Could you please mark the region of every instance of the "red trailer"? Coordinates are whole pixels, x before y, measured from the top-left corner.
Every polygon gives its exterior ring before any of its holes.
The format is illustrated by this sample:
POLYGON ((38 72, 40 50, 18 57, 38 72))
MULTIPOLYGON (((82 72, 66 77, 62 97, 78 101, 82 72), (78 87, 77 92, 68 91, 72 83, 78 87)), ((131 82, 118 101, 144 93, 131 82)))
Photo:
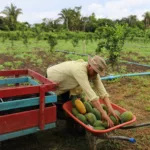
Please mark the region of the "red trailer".
POLYGON ((12 138, 36 132, 42 130, 53 128, 57 125, 55 123, 56 121, 56 107, 53 103, 57 101, 57 97, 53 91, 55 91, 56 84, 50 81, 46 78, 38 73, 30 69, 25 69, 21 70, 1 71, 0 72, 0 141, 3 141, 12 138))

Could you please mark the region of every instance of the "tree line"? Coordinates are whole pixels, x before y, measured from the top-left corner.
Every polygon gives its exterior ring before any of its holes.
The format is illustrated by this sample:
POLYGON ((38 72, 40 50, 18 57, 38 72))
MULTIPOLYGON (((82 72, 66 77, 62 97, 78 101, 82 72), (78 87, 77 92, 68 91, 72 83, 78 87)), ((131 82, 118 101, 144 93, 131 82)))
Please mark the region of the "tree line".
POLYGON ((139 21, 136 15, 131 15, 127 17, 120 19, 113 20, 105 18, 99 18, 97 19, 94 13, 87 17, 88 16, 83 16, 81 15, 81 11, 82 7, 81 6, 72 8, 66 8, 62 9, 60 13, 57 15, 60 16, 56 19, 47 18, 43 18, 42 23, 36 23, 32 25, 30 23, 26 22, 21 22, 17 21, 18 16, 23 13, 21 8, 16 8, 18 7, 11 3, 10 6, 6 6, 3 11, 0 12, 0 13, 5 15, 5 17, 1 16, 0 17, 0 30, 8 31, 25 30, 39 28, 43 30, 41 31, 47 32, 52 31, 52 32, 65 30, 70 31, 76 31, 91 32, 95 32, 98 27, 106 26, 115 26, 116 23, 122 25, 126 24, 130 27, 133 28, 137 28, 141 30, 149 29, 150 25, 150 12, 148 11, 143 14, 143 20, 139 21))

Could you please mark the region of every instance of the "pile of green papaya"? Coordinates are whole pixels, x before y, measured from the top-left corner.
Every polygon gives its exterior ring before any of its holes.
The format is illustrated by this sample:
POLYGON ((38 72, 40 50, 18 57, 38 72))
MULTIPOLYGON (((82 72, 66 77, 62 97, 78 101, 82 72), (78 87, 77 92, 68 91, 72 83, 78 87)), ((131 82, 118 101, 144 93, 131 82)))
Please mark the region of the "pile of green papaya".
MULTIPOLYGON (((104 130, 109 128, 107 122, 107 121, 102 120, 102 116, 100 112, 99 110, 98 112, 97 108, 94 108, 90 102, 80 99, 73 99, 72 102, 72 112, 74 116, 78 118, 78 119, 84 123, 84 124, 93 126, 93 129, 98 130, 104 130)), ((120 118, 120 120, 118 120, 113 116, 111 115, 109 116, 110 118, 114 123, 114 125, 117 125, 122 123, 127 122, 133 119, 133 115, 131 111, 126 111, 122 113, 121 114, 118 110, 114 110, 116 113, 120 118)), ((105 104, 101 104, 102 108, 108 113, 108 109, 106 105, 105 104)))

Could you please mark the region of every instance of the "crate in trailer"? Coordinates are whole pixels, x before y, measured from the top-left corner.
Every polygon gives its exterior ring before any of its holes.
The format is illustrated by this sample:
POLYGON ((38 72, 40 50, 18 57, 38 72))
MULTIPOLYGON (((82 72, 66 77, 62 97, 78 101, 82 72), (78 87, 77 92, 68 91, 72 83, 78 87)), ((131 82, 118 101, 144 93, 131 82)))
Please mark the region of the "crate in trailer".
POLYGON ((56 107, 53 103, 57 101, 57 97, 54 92, 57 85, 38 73, 30 69, 21 69, 23 70, 18 70, 0 71, 0 141, 28 134, 47 129, 52 128, 56 126, 55 121, 56 123, 56 107))

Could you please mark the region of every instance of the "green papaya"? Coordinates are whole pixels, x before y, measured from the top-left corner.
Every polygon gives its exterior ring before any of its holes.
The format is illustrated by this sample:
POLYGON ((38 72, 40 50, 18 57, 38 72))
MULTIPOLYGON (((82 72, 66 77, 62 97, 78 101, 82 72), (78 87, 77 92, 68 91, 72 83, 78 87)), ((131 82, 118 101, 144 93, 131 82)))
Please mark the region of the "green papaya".
POLYGON ((108 108, 105 104, 101 104, 102 108, 108 113, 108 108))
POLYGON ((93 109, 90 103, 86 101, 85 103, 84 101, 84 105, 88 114, 88 112, 93 112, 93 109))
POLYGON ((114 110, 117 115, 120 116, 121 113, 117 110, 114 110))
POLYGON ((96 120, 97 120, 95 115, 93 113, 89 112, 90 113, 85 114, 85 116, 87 119, 90 125, 93 125, 96 120))
POLYGON ((99 120, 96 120, 93 125, 95 127, 103 126, 103 122, 99 120))
POLYGON ((108 123, 107 121, 103 121, 102 126, 106 127, 105 128, 105 129, 109 128, 108 123))
POLYGON ((77 118, 81 121, 86 124, 88 124, 87 118, 82 114, 77 114, 77 118))
POLYGON ((133 115, 131 111, 125 111, 127 112, 123 112, 120 116, 122 122, 126 122, 132 120, 133 119, 133 115))
POLYGON ((113 121, 114 125, 118 125, 119 123, 119 121, 112 115, 111 114, 110 119, 113 121))
POLYGON ((73 96, 71 96, 71 102, 73 107, 75 107, 75 101, 78 97, 75 95, 73 96))
POLYGON ((83 103, 87 101, 85 100, 84 97, 82 97, 80 98, 83 103))
POLYGON ((93 106, 92 102, 89 102, 92 107, 93 108, 94 108, 94 104, 93 106))
POLYGON ((100 120, 101 120, 102 116, 100 112, 100 110, 99 112, 97 108, 93 108, 93 112, 97 119, 100 120))
POLYGON ((72 109, 72 113, 76 116, 79 114, 80 114, 78 110, 77 109, 73 107, 72 109))

